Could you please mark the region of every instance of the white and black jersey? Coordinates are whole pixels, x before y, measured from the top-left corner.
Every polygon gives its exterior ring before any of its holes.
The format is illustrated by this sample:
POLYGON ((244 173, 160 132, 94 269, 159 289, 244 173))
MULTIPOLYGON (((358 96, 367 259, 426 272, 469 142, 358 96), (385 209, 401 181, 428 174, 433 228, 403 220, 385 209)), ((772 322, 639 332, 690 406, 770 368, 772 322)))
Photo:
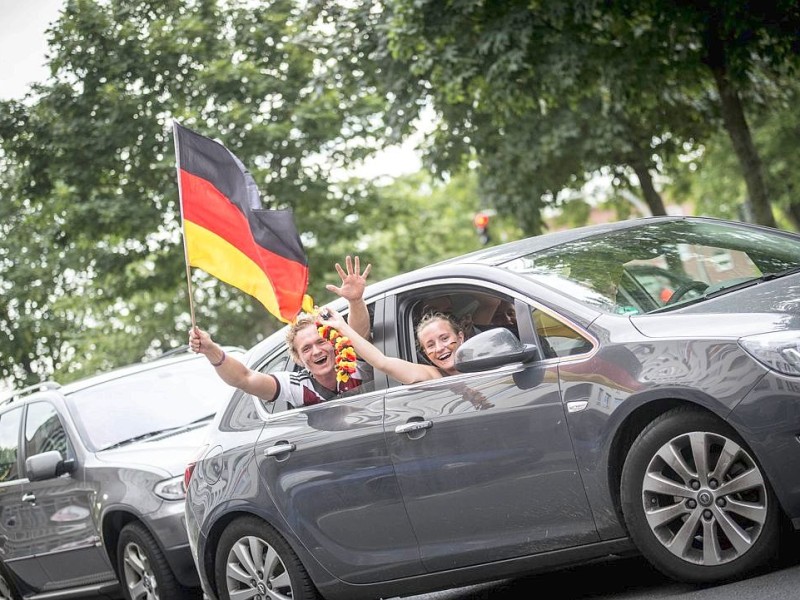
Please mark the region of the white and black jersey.
POLYGON ((361 365, 357 364, 355 373, 352 374, 347 382, 337 382, 337 390, 331 390, 323 386, 313 378, 307 370, 290 372, 286 371, 270 373, 276 380, 278 387, 274 400, 280 398, 285 399, 288 404, 295 407, 308 406, 329 400, 338 396, 361 385, 365 380, 365 373, 361 365))

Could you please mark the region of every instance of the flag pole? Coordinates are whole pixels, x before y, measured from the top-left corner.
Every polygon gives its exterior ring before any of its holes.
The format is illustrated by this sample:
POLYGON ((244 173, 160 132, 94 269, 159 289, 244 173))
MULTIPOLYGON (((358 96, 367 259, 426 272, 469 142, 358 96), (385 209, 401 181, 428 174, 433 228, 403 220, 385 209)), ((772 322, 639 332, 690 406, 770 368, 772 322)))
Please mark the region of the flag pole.
POLYGON ((176 160, 176 168, 181 219, 181 225, 186 273, 188 294, 189 306, 192 329, 195 329, 196 323, 193 302, 193 291, 191 283, 191 273, 188 254, 188 249, 186 241, 185 223, 183 205, 183 198, 181 182, 180 164, 180 151, 178 139, 177 121, 173 119, 173 136, 176 160))

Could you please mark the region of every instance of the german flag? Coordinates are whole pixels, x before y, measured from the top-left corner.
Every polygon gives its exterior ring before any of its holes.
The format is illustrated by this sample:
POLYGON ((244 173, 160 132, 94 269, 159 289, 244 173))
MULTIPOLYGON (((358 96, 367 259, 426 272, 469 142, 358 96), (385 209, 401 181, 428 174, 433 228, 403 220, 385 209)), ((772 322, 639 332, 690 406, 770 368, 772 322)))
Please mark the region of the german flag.
POLYGON ((173 122, 178 171, 179 187, 187 260, 190 266, 200 268, 215 277, 251 295, 260 301, 270 313, 283 322, 291 322, 301 310, 308 281, 307 259, 290 210, 263 210, 255 181, 239 159, 221 144, 173 122))

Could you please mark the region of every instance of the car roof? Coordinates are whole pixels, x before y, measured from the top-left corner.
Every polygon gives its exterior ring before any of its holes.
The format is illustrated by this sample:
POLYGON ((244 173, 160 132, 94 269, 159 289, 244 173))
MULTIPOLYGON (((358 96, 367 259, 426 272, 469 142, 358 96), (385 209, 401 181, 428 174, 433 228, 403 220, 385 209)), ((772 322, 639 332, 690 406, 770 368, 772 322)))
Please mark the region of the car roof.
MULTIPOLYGON (((125 377, 148 371, 157 368, 172 366, 202 358, 202 355, 189 352, 186 346, 182 346, 152 359, 119 367, 108 371, 85 377, 63 385, 53 381, 44 381, 19 390, 13 390, 0 399, 0 406, 14 404, 30 396, 41 396, 40 392, 49 393, 56 391, 60 394, 67 395, 125 377)), ((237 356, 244 356, 245 349, 234 346, 224 346, 225 351, 237 356)))
MULTIPOLYGON (((547 233, 505 243, 454 257, 370 284, 365 291, 365 297, 374 297, 386 291, 403 285, 407 282, 424 279, 424 274, 428 271, 434 272, 441 271, 441 267, 476 265, 492 267, 505 263, 524 255, 558 246, 565 243, 618 231, 639 227, 648 224, 686 220, 691 221, 710 221, 721 222, 721 220, 704 217, 665 216, 661 217, 645 217, 603 224, 595 224, 577 228, 547 233)), ((329 304, 338 310, 343 305, 338 297, 329 304)))
MULTIPOLYGON (((63 394, 69 394, 77 392, 99 384, 158 368, 170 366, 196 360, 204 357, 203 355, 190 352, 186 347, 181 347, 153 359, 120 367, 112 370, 94 375, 66 384, 60 388, 63 394)), ((226 346, 222 348, 227 352, 235 354, 244 354, 244 348, 226 346)))

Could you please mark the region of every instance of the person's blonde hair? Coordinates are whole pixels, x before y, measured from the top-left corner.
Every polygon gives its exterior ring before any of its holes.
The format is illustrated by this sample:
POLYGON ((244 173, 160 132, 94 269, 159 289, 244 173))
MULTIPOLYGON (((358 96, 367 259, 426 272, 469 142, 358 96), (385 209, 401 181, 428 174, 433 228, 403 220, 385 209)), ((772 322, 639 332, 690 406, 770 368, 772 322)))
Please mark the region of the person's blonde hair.
POLYGON ((305 313, 303 313, 292 323, 287 333, 285 338, 289 348, 290 356, 295 363, 302 364, 302 361, 294 345, 294 341, 298 332, 309 326, 317 327, 316 318, 312 315, 305 313))
POLYGON ((424 349, 420 346, 419 337, 421 331, 426 327, 436 321, 443 321, 449 324, 455 335, 462 334, 464 330, 460 323, 452 316, 448 314, 440 312, 432 312, 424 315, 415 328, 416 342, 418 349, 424 352, 424 349))

